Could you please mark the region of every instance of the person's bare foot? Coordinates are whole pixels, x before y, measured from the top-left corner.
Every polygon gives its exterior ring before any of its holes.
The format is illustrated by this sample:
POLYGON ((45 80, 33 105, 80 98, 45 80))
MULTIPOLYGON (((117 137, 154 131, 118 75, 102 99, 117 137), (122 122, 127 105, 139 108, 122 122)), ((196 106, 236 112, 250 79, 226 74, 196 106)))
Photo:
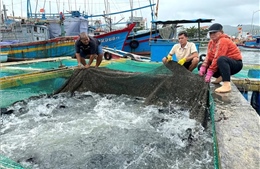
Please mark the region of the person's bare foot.
POLYGON ((220 76, 214 81, 211 82, 214 84, 219 84, 222 80, 222 76, 220 76))
POLYGON ((231 86, 230 82, 223 82, 223 85, 220 87, 216 89, 215 88, 215 92, 222 93, 226 93, 231 91, 231 86))

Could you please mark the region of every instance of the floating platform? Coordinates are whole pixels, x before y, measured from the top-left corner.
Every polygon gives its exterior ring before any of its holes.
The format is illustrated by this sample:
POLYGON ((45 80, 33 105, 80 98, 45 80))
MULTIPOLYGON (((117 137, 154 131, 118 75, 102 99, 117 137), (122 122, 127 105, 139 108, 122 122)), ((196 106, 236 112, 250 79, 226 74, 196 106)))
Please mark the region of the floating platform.
MULTIPOLYGON (((213 138, 215 143, 215 149, 218 158, 214 159, 216 164, 215 168, 230 169, 258 168, 260 166, 259 157, 260 152, 259 137, 260 133, 259 126, 260 117, 245 98, 240 94, 239 90, 252 91, 260 91, 260 80, 253 78, 232 78, 232 90, 230 93, 218 94, 214 92, 215 88, 220 86, 211 84, 211 94, 212 98, 211 103, 212 123, 213 131, 215 131, 213 138)), ((72 66, 68 67, 63 67, 51 70, 45 70, 37 69, 30 73, 0 78, 0 89, 5 89, 31 83, 42 80, 53 79, 60 77, 68 77, 72 74, 73 70, 77 68, 76 66, 72 66)), ((129 65, 133 66, 132 69, 145 63, 136 63, 132 61, 127 62, 127 59, 117 59, 116 61, 110 60, 108 61, 104 60, 101 66, 118 69, 130 69, 129 65)), ((46 61, 59 61, 63 59, 72 59, 67 57, 62 58, 41 59, 17 62, 8 62, 0 64, 1 68, 22 64, 27 64, 46 61)), ((147 63, 145 71, 149 71, 151 69, 161 65, 160 63, 147 63)), ((259 68, 254 66, 244 66, 247 68, 259 68)))
POLYGON ((214 92, 215 88, 219 87, 219 85, 211 85, 211 94, 213 98, 211 102, 212 110, 214 112, 213 117, 214 121, 212 121, 214 128, 215 126, 216 135, 217 149, 219 158, 218 161, 219 168, 224 169, 255 169, 259 168, 260 164, 259 158, 260 152, 260 141, 259 137, 260 133, 259 127, 260 129, 260 117, 245 98, 240 93, 233 82, 232 84, 232 91, 229 93, 221 93, 219 94, 214 92))

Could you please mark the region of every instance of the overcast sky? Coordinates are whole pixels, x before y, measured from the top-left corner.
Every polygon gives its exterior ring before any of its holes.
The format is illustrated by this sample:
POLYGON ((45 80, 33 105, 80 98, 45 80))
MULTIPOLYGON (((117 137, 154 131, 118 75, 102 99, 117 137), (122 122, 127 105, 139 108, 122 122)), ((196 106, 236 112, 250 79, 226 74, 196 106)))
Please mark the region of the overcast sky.
MULTIPOLYGON (((158 8, 158 16, 157 20, 170 20, 189 19, 206 18, 211 19, 215 19, 215 21, 224 25, 228 25, 237 26, 238 24, 247 25, 251 25, 253 20, 253 25, 260 25, 260 0, 160 0, 158 8)), ((58 7, 60 11, 65 11, 73 10, 77 9, 81 11, 87 11, 94 14, 101 14, 105 9, 104 4, 104 0, 38 0, 38 5, 36 10, 36 4, 37 0, 30 0, 32 12, 39 11, 39 9, 44 7, 44 1, 45 3, 45 9, 46 13, 50 12, 58 12, 58 7)), ((1 5, 5 4, 8 10, 9 17, 12 13, 13 8, 15 16, 21 16, 26 17, 26 10, 27 0, 1 0, 1 5)), ((130 5, 129 0, 108 0, 110 5, 110 12, 117 12, 129 9, 130 5)), ((151 19, 151 12, 150 8, 145 8, 140 11, 136 11, 132 14, 135 16, 141 16, 148 19, 148 23, 151 19)), ((123 13, 125 14, 111 16, 115 23, 122 19, 125 21, 130 17, 130 13, 123 13)), ((137 8, 141 6, 149 5, 149 0, 133 0, 133 8, 137 8)), ((154 3, 157 3, 157 0, 150 0, 154 3)))

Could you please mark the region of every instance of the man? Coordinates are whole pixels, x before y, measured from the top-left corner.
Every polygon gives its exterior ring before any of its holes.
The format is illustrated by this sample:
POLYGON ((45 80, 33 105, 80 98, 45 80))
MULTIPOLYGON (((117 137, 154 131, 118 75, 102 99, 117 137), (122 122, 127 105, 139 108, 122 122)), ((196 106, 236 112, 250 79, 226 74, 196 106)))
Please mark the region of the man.
POLYGON ((76 56, 78 62, 78 66, 81 67, 82 65, 86 68, 89 68, 92 63, 94 59, 96 59, 96 63, 95 67, 97 68, 101 63, 102 62, 103 54, 101 43, 96 38, 90 37, 84 32, 83 32, 78 36, 80 36, 78 40, 75 42, 75 46, 76 56), (89 59, 89 61, 87 65, 85 59, 89 59))
POLYGON ((188 41, 187 33, 184 31, 183 31, 179 33, 178 36, 179 43, 174 45, 171 50, 167 57, 164 57, 162 60, 164 64, 171 60, 172 60, 172 56, 175 54, 179 64, 184 66, 184 67, 190 71, 193 71, 197 66, 199 61, 197 49, 194 43, 188 41))

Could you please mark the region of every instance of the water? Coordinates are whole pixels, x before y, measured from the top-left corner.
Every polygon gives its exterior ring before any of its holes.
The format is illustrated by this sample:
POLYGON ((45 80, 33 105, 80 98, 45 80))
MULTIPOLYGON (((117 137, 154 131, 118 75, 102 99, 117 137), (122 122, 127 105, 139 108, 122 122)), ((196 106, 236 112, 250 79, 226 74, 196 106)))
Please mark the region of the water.
MULTIPOLYGON (((119 168, 132 169, 146 168, 148 169, 157 168, 161 169, 174 168, 187 169, 214 168, 213 162, 212 141, 211 131, 200 126, 193 120, 188 118, 189 111, 180 109, 177 105, 170 105, 169 107, 147 106, 143 105, 143 98, 137 98, 125 96, 103 95, 88 92, 80 94, 78 93, 73 97, 64 95, 52 97, 44 97, 27 100, 18 103, 6 108, 15 112, 10 115, 1 115, 1 122, 0 130, 1 138, 0 143, 1 145, 0 154, 4 155, 32 168, 71 168, 90 168, 103 169, 108 168, 115 169, 119 168)), ((5 107, 18 100, 27 98, 33 95, 45 94, 53 92, 49 90, 55 83, 50 86, 35 83, 21 89, 13 88, 6 90, 1 90, 1 102, 5 107)), ((244 64, 259 64, 259 60, 260 56, 259 52, 242 52, 244 64)), ((248 70, 244 69, 243 74, 247 75, 248 70)), ((203 50, 199 53, 202 54, 203 50)))
POLYGON ((194 120, 189 119, 187 110, 182 109, 176 105, 170 105, 169 107, 147 106, 144 105, 144 98, 138 98, 126 96, 103 95, 87 92, 85 93, 77 93, 72 98, 67 94, 62 94, 52 97, 46 96, 18 102, 7 109, 15 111, 10 115, 3 115, 0 131, 1 133, 1 146, 0 153, 19 162, 25 166, 38 169, 38 168, 51 169, 55 168, 72 169, 76 168, 89 169, 166 169, 170 168, 183 169, 195 169, 202 168, 209 169, 214 168, 213 162, 212 139, 210 130, 206 130, 194 120))
MULTIPOLYGON (((260 62, 260 52, 252 51, 245 51, 241 50, 241 52, 243 59, 243 63, 246 64, 258 64, 259 66, 260 62)), ((200 48, 200 54, 204 54, 202 53, 206 54, 207 49, 206 48, 202 48, 201 50, 200 48)))
POLYGON ((32 96, 36 96, 45 94, 45 95, 53 93, 61 87, 66 82, 67 78, 63 78, 62 77, 53 79, 45 80, 44 80, 37 82, 27 84, 23 84, 20 86, 0 90, 0 107, 3 108, 10 106, 13 103, 17 101, 27 99, 32 96))
POLYGON ((70 67, 72 66, 76 66, 77 64, 77 60, 75 59, 60 59, 62 60, 54 61, 38 62, 32 63, 28 63, 13 65, 1 67, 0 76, 0 78, 3 77, 23 74, 36 72, 49 70, 56 69, 62 66, 70 67))

